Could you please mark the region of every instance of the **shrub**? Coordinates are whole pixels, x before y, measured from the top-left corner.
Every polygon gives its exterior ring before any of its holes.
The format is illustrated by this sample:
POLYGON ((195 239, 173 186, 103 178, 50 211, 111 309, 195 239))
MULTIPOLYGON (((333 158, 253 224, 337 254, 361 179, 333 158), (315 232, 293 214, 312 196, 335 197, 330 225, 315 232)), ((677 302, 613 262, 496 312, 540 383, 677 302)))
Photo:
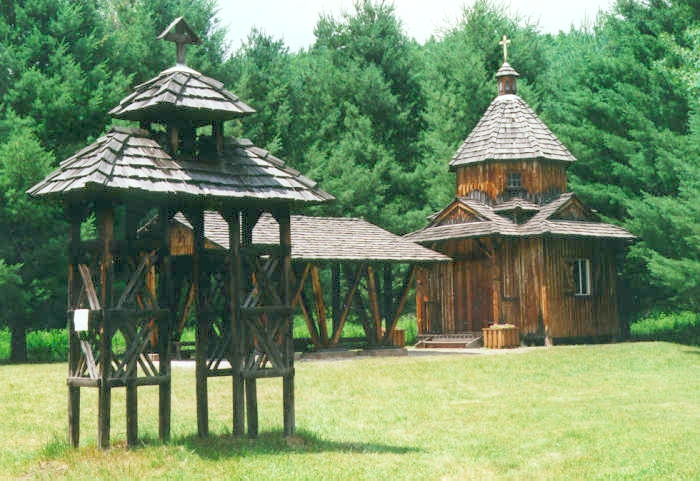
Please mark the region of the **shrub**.
POLYGON ((8 328, 0 329, 0 360, 5 360, 9 359, 11 347, 11 336, 10 332, 8 328))
POLYGON ((41 330, 29 331, 27 334, 27 355, 29 361, 51 362, 66 361, 68 356, 68 335, 66 329, 53 329, 51 330, 41 330))
POLYGON ((696 313, 687 311, 676 313, 662 313, 638 320, 630 325, 630 333, 632 338, 638 340, 644 340, 667 341, 677 343, 700 346, 700 313, 696 313))

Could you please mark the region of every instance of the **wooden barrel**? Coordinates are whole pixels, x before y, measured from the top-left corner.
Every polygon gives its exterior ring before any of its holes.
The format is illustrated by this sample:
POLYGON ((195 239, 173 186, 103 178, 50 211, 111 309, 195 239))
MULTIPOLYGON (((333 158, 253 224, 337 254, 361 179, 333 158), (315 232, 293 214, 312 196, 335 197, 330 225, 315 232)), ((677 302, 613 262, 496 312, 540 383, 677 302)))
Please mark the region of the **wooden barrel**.
POLYGON ((483 342, 484 347, 495 349, 510 348, 518 347, 520 343, 519 336, 519 329, 515 327, 496 328, 493 327, 489 328, 482 328, 483 342))

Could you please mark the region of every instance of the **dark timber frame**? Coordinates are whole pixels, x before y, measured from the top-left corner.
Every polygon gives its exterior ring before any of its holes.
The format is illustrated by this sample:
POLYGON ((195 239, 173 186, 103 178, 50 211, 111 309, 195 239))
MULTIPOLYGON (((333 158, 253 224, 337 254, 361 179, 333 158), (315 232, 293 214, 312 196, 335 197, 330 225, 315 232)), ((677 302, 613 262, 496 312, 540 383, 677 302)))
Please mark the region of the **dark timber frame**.
MULTIPOLYGON (((70 221, 68 325, 69 329, 69 370, 67 382, 69 387, 69 441, 76 448, 79 442, 81 388, 97 388, 99 392, 98 403, 98 445, 103 448, 110 446, 111 390, 116 387, 126 387, 127 444, 132 447, 138 440, 138 386, 159 386, 159 437, 165 442, 170 436, 171 389, 169 340, 171 336, 172 308, 171 270, 167 222, 160 225, 154 238, 139 243, 136 238, 136 212, 128 206, 121 211, 126 231, 123 239, 115 239, 115 203, 102 199, 92 202, 73 200, 67 204, 66 213, 70 221), (80 240, 81 224, 93 211, 97 225, 97 238, 94 242, 80 240), (73 317, 76 309, 89 309, 89 326, 86 332, 75 332, 73 317), (125 350, 115 350, 113 339, 118 332, 125 340, 125 350), (155 339, 159 361, 157 365, 148 355, 155 339)), ((160 216, 166 219, 173 215, 163 206, 160 216)))
POLYGON ((195 288, 191 288, 185 303, 196 304, 196 383, 198 435, 208 436, 208 377, 232 376, 234 435, 244 434, 247 411, 247 433, 254 437, 258 433, 256 379, 263 377, 283 377, 284 434, 294 433, 294 375, 291 312, 291 259, 290 208, 331 201, 333 197, 317 188, 315 183, 250 141, 224 136, 224 121, 255 112, 219 82, 185 66, 185 44, 200 41, 183 19, 178 17, 159 37, 177 43, 178 64, 139 86, 109 113, 118 118, 140 122, 140 128, 115 127, 90 145, 59 164, 58 168, 27 192, 63 203, 70 222, 68 321, 69 336, 68 411, 69 443, 79 446, 81 388, 96 388, 99 392, 98 415, 98 446, 108 448, 110 439, 112 388, 126 388, 127 445, 138 443, 138 387, 159 386, 159 437, 166 442, 170 436, 171 402, 170 351, 183 281, 178 272, 187 271, 195 288), (226 251, 213 253, 204 250, 204 210, 219 212, 228 222, 226 251), (194 227, 194 250, 187 256, 173 255, 169 225, 177 212, 184 212, 194 227), (278 240, 265 246, 252 245, 252 230, 261 213, 271 213, 278 225, 278 240), (97 223, 97 239, 81 239, 81 224, 93 214, 97 223), (87 331, 75 332, 75 310, 88 308, 89 322, 87 331), (201 126, 211 126, 211 136, 196 133, 201 126), (145 229, 138 226, 154 217, 159 220, 145 229), (119 348, 113 336, 123 336, 125 347, 119 348), (147 355, 156 348, 158 362, 147 355))
POLYGON ((403 312, 415 279, 415 264, 407 261, 403 270, 405 274, 398 292, 394 287, 394 274, 401 274, 402 263, 374 263, 358 261, 329 262, 314 262, 294 261, 295 279, 295 293, 291 306, 297 308, 303 316, 310 334, 310 340, 316 349, 334 347, 340 344, 342 330, 353 308, 365 331, 367 347, 384 347, 392 345, 393 337, 399 318, 403 312), (327 332, 326 303, 320 279, 323 268, 331 270, 331 300, 332 332, 327 332), (344 291, 341 287, 341 278, 345 278, 344 291), (377 274, 378 270, 382 272, 381 280, 377 274), (367 296, 362 295, 363 290, 367 296))
MULTIPOLYGON (((371 348, 396 345, 394 333, 399 318, 404 309, 415 280, 416 267, 450 262, 450 258, 401 238, 362 219, 293 215, 289 217, 292 240, 292 296, 291 307, 302 314, 310 334, 310 341, 317 350, 340 345, 342 330, 352 311, 361 322, 365 333, 364 338, 342 339, 346 343, 360 344, 371 348), (329 299, 331 310, 327 309, 329 299)), ((207 236, 203 239, 207 254, 214 257, 229 249, 231 241, 226 234, 231 226, 224 217, 215 212, 205 212, 204 223, 207 236)), ((171 227, 171 244, 174 254, 181 256, 191 255, 198 244, 194 239, 199 228, 183 214, 177 214, 171 227)), ((255 218, 251 241, 254 250, 266 249, 279 243, 281 224, 272 216, 262 215, 255 218)), ((179 321, 175 337, 180 335, 192 305, 190 298, 197 289, 183 279, 179 305, 184 306, 178 312, 179 321)))

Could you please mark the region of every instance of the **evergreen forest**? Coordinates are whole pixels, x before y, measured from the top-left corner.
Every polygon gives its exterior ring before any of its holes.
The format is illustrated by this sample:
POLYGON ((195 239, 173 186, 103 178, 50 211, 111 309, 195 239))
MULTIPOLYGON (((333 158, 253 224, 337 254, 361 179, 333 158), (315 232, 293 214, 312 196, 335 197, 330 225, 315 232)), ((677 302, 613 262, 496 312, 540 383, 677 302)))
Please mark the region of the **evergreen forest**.
POLYGON ((155 38, 175 17, 183 16, 204 42, 187 50, 187 65, 225 83, 227 88, 257 110, 257 114, 226 124, 227 133, 251 139, 315 180, 338 199, 334 204, 306 211, 317 215, 360 216, 400 235, 424 226, 427 216, 446 205, 454 196, 455 178, 448 170, 449 160, 497 93, 494 75, 503 60, 498 40, 505 34, 512 39, 508 60, 520 74, 519 93, 578 159, 569 169, 569 188, 608 221, 625 227, 637 236, 620 268, 623 315, 627 321, 656 312, 700 311, 700 9, 698 0, 620 0, 590 24, 554 35, 541 33, 538 26, 487 0, 478 0, 422 45, 407 35, 390 2, 358 0, 352 9, 338 16, 320 16, 314 29, 315 41, 309 48, 293 53, 274 32, 252 29, 240 49, 230 50, 213 0, 4 0, 0 6, 0 327, 8 326, 21 346, 25 330, 65 325, 67 227, 61 206, 29 198, 25 192, 59 163, 118 123, 106 113, 134 88, 174 63, 174 46, 155 38))

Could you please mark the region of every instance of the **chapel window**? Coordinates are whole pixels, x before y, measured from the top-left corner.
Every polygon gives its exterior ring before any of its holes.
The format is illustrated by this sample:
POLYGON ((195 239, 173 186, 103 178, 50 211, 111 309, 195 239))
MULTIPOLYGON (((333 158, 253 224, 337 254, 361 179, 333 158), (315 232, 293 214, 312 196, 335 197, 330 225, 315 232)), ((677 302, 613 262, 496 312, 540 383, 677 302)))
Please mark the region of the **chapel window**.
POLYGON ((580 296, 591 296, 591 264, 590 259, 576 259, 573 265, 574 273, 575 295, 580 296))
POLYGON ((518 191, 522 189, 522 177, 521 173, 517 172, 511 172, 507 174, 507 189, 513 191, 518 191))

